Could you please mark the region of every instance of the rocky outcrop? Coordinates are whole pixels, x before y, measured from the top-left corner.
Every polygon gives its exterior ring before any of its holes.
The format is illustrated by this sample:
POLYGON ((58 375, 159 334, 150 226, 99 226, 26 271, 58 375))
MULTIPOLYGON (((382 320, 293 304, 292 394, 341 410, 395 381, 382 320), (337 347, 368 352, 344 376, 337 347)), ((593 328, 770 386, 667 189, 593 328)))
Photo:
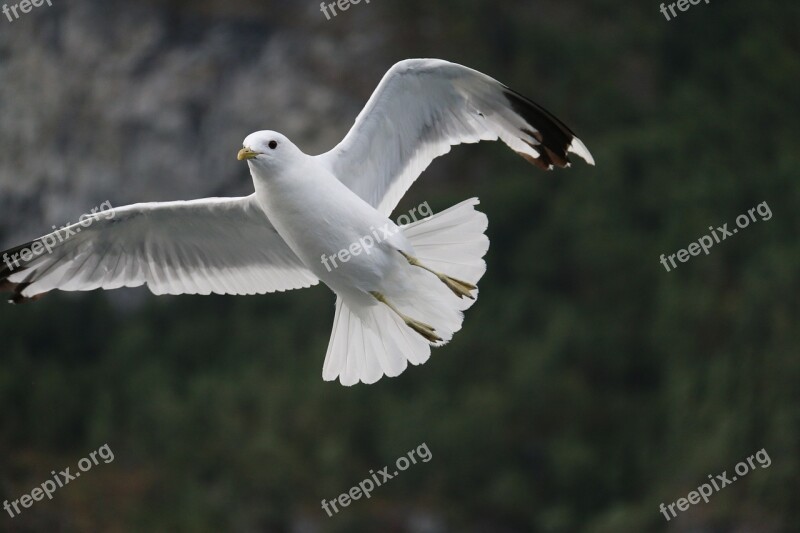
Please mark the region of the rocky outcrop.
POLYGON ((287 135, 310 154, 330 148, 346 131, 388 63, 374 56, 381 29, 363 23, 364 10, 380 9, 372 4, 327 22, 316 3, 275 1, 189 2, 124 2, 117 0, 83 0, 46 4, 12 22, 0 19, 0 248, 73 221, 106 200, 117 206, 137 202, 248 194, 253 190, 246 168, 234 158, 244 136, 258 129, 275 129, 287 135))

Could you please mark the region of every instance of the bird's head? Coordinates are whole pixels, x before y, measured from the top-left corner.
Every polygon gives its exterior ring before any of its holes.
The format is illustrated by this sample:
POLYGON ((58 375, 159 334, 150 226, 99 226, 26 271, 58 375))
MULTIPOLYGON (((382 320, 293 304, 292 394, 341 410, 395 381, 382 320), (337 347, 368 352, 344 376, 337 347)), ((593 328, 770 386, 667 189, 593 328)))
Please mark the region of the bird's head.
POLYGON ((252 168, 265 171, 273 171, 289 165, 303 154, 294 144, 281 134, 273 131, 258 131, 247 136, 243 142, 243 147, 238 153, 237 159, 241 161, 246 160, 252 168))

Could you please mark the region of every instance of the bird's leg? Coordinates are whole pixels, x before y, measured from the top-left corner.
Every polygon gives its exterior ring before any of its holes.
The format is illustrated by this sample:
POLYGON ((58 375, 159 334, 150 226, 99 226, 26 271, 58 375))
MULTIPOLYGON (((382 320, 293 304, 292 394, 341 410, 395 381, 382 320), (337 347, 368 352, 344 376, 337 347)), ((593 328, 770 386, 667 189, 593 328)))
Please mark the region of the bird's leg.
POLYGON ((415 258, 407 254, 400 250, 397 251, 413 266, 419 267, 435 275, 455 294, 461 298, 466 297, 471 299, 475 299, 471 294, 471 290, 476 290, 478 287, 472 284, 443 274, 435 271, 423 265, 415 258))
POLYGON ((441 342, 442 340, 435 332, 434 328, 426 324, 413 319, 404 314, 388 301, 382 293, 375 291, 369 293, 379 302, 384 304, 401 318, 405 323, 405 324, 430 342, 441 342))

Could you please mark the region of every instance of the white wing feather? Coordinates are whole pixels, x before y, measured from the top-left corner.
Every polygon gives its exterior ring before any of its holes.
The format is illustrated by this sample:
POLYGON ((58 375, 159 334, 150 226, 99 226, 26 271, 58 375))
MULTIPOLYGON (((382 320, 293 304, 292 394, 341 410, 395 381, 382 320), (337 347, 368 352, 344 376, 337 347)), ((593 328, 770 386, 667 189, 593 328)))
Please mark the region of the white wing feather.
POLYGON ((410 59, 398 63, 387 72, 348 134, 333 150, 316 157, 336 176, 363 199, 388 216, 411 185, 436 157, 446 154, 454 145, 499 139, 532 163, 546 169, 569 165, 568 152, 572 152, 594 165, 593 158, 581 141, 564 124, 543 108, 488 76, 463 66, 436 59, 410 59))
POLYGON ((115 209, 94 214, 86 228, 76 223, 67 231, 63 229, 6 252, 8 259, 17 258, 18 264, 13 261, 0 263, 0 290, 10 290, 15 293, 12 301, 19 302, 51 290, 77 291, 146 285, 154 294, 260 294, 306 287, 316 284, 318 280, 304 265, 278 234, 252 195, 244 198, 214 198, 189 201, 135 204, 115 209), (32 258, 22 250, 43 250, 34 245, 38 242, 56 242, 51 253, 44 252, 32 258))

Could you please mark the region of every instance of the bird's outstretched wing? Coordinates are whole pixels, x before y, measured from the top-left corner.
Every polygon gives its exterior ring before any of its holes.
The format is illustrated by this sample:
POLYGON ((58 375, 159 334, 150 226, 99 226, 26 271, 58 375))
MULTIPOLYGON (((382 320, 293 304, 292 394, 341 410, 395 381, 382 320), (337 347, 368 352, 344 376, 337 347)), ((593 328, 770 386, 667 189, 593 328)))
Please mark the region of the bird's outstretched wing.
POLYGON ((545 109, 490 77, 463 66, 436 59, 409 59, 394 65, 386 74, 344 140, 332 150, 317 157, 344 183, 363 199, 388 216, 406 191, 433 159, 447 153, 454 145, 499 139, 530 162, 544 169, 569 166, 568 152, 574 153, 593 165, 592 155, 569 128, 545 109))
POLYGON ((139 286, 145 283, 154 294, 258 294, 307 287, 319 281, 304 265, 278 234, 252 195, 244 198, 214 198, 190 201, 136 204, 97 213, 78 223, 2 253, 0 265, 0 291, 13 292, 11 302, 19 303, 54 289, 73 291, 139 286))

